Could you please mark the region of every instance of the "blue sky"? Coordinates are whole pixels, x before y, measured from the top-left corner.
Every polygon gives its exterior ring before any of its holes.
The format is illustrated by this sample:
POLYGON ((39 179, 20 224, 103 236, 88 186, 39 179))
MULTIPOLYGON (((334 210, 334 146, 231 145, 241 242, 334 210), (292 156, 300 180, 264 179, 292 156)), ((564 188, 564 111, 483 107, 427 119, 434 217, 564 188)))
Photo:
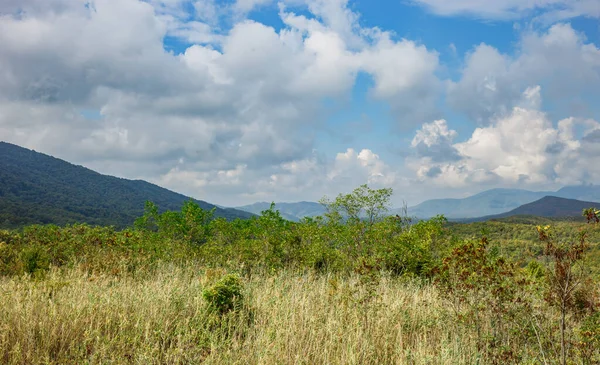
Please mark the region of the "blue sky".
POLYGON ((533 190, 557 189, 564 185, 597 182, 600 175, 600 3, 596 0, 544 0, 533 2, 514 0, 396 0, 228 0, 11 0, 0 3, 0 96, 0 139, 45 152, 108 174, 145 180, 210 202, 232 206, 261 201, 287 201, 312 200, 350 190, 361 184, 395 188, 394 204, 415 204, 429 198, 460 197, 497 187, 523 188, 533 190))

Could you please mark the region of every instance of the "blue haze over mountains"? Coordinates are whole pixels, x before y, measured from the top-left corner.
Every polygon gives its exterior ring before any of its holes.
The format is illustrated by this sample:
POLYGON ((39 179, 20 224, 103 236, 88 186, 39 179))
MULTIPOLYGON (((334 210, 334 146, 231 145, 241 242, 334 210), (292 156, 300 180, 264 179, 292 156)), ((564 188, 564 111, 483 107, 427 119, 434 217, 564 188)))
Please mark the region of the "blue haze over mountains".
MULTIPOLYGON (((600 186, 592 185, 583 185, 581 186, 567 186, 555 191, 531 191, 519 189, 507 189, 499 188, 487 190, 465 198, 453 199, 434 199, 425 201, 417 205, 408 208, 408 215, 419 218, 429 218, 442 213, 449 219, 460 219, 493 216, 511 211, 523 205, 528 204, 549 196, 586 202, 600 202, 600 186)), ((310 217, 322 214, 326 211, 320 204, 312 202, 300 202, 298 203, 276 203, 276 207, 284 218, 297 221, 306 215, 310 217)), ((262 211, 269 208, 270 203, 262 202, 249 205, 236 207, 236 209, 258 214, 262 211)), ((392 214, 403 214, 401 207, 392 210, 392 214)))

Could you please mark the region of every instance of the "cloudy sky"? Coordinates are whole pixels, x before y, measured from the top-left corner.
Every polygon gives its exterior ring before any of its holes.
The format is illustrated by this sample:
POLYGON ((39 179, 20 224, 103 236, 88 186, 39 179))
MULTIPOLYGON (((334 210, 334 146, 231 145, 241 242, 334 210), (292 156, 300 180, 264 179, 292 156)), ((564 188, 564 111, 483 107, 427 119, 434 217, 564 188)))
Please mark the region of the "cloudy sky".
POLYGON ((69 0, 0 0, 0 140, 31 148, 107 174, 148 181, 211 203, 234 206, 260 201, 308 201, 349 191, 361 184, 394 188, 394 204, 416 204, 428 198, 465 196, 495 187, 516 187, 534 190, 555 189, 568 184, 600 182, 600 0, 69 0))

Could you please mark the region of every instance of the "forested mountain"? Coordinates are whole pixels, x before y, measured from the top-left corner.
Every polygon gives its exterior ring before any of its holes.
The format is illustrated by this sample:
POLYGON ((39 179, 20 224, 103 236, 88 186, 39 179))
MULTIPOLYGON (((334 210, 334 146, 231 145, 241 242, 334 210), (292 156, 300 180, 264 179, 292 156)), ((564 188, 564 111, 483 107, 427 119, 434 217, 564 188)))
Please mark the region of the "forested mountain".
MULTIPOLYGON (((455 219, 484 217, 508 212, 521 206, 538 200, 546 196, 550 196, 583 201, 596 202, 600 202, 600 186, 594 185, 566 186, 555 192, 547 191, 543 191, 537 192, 519 189, 491 189, 472 196, 460 199, 438 199, 428 200, 415 206, 408 208, 409 215, 421 218, 427 218, 432 217, 438 214, 443 214, 448 218, 455 219)), ((547 204, 545 208, 551 208, 547 204)))
MULTIPOLYGON (((81 166, 77 166, 62 160, 8 143, 0 142, 0 227, 14 227, 36 223, 46 223, 63 224, 81 222, 99 225, 113 225, 120 227, 131 225, 137 217, 143 214, 145 202, 149 200, 157 204, 161 210, 179 210, 183 202, 190 198, 142 180, 129 180, 101 174, 81 166)), ((224 217, 230 219, 251 217, 252 214, 230 208, 217 208, 215 213, 216 217, 224 217)), ((216 206, 206 202, 195 200, 204 209, 211 209, 216 206)))
POLYGON ((531 203, 525 204, 515 209, 505 213, 466 220, 467 221, 484 221, 492 219, 496 219, 519 216, 534 216, 550 218, 575 218, 579 220, 585 220, 582 216, 582 210, 589 208, 600 208, 600 203, 583 201, 552 196, 548 196, 531 203))

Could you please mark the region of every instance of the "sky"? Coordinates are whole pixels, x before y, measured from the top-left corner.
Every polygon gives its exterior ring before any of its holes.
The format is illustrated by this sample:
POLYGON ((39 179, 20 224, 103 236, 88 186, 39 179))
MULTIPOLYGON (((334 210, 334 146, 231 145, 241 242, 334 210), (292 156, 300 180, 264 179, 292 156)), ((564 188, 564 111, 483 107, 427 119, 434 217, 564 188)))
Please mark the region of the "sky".
POLYGON ((491 188, 519 188, 533 190, 554 190, 566 185, 598 183, 600 176, 600 0, 59 0, 1 0, 0 13, 0 140, 43 152, 102 173, 132 179, 142 179, 201 200, 227 206, 239 206, 259 201, 312 201, 350 191, 360 185, 394 188, 393 206, 410 205, 434 198, 461 198, 491 188))

